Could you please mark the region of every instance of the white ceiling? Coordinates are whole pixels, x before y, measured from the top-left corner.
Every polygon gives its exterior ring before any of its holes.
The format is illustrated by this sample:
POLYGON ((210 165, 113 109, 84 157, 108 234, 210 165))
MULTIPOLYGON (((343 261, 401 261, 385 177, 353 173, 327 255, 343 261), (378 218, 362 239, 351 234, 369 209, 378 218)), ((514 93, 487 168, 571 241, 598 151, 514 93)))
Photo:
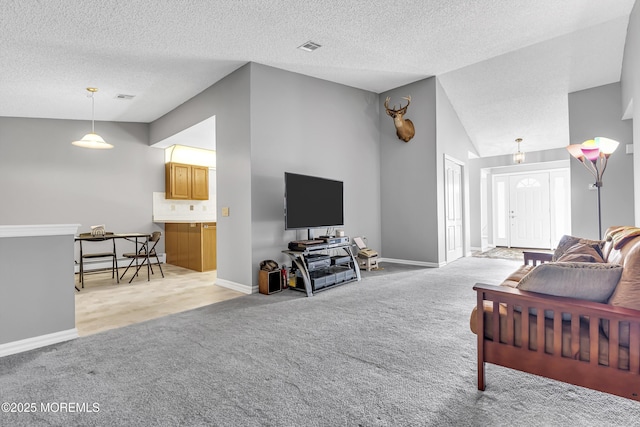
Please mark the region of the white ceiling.
POLYGON ((89 120, 91 111, 85 88, 92 85, 101 89, 96 95, 96 120, 150 122, 167 113, 247 62, 252 61, 380 93, 434 75, 439 77, 466 130, 482 156, 515 152, 515 138, 523 137, 523 151, 565 146, 568 142, 567 93, 619 81, 628 17, 635 0, 410 0, 395 2, 376 0, 224 0, 214 1, 192 0, 49 0, 45 1, 3 0, 0 4, 0 116, 55 118, 89 120), (311 54, 295 48, 310 39, 323 47, 311 54), (118 94, 136 95, 132 101, 115 99, 118 94))

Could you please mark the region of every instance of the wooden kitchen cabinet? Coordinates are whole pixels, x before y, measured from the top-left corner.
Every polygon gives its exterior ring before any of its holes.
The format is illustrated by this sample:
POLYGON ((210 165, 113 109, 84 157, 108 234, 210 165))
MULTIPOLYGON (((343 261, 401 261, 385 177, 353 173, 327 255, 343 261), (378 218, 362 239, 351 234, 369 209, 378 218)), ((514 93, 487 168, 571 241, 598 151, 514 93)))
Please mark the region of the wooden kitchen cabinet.
POLYGON ((209 167, 192 165, 171 162, 165 164, 165 199, 172 199, 195 200, 209 200, 209 167))
POLYGON ((165 244, 167 263, 191 269, 197 271, 210 271, 216 269, 216 223, 165 223, 165 233, 166 237, 165 244))

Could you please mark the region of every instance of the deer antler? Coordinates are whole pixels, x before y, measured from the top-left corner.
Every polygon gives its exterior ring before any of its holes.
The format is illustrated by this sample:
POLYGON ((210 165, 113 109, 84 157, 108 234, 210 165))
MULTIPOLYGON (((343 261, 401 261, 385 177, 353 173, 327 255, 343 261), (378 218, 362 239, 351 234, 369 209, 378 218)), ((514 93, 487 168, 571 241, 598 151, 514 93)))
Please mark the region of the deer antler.
POLYGON ((384 103, 384 107, 388 110, 389 108, 389 104, 388 106, 390 99, 390 97, 387 97, 384 103))
POLYGON ((408 102, 407 106, 404 108, 408 107, 411 101, 411 97, 410 95, 406 97, 404 97, 402 98, 408 101, 408 102))

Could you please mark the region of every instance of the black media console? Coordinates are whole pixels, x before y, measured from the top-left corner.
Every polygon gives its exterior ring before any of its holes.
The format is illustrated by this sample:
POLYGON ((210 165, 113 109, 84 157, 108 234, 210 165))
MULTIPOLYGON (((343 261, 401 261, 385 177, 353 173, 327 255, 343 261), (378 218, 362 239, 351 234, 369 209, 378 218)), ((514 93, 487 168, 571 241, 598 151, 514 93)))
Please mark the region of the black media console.
POLYGON ((292 289, 306 292, 307 296, 312 296, 316 292, 349 282, 361 280, 359 267, 351 248, 351 243, 347 240, 340 243, 329 243, 310 241, 297 245, 292 242, 290 249, 282 252, 289 256, 296 267, 296 287, 292 289))

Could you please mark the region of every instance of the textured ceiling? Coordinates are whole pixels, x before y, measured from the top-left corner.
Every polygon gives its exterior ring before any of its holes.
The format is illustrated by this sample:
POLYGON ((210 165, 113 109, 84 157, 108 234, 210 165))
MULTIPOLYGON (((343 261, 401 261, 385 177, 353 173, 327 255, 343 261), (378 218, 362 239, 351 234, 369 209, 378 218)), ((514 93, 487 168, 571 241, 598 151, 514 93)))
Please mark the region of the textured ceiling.
POLYGON ((90 104, 85 97, 85 87, 96 86, 96 120, 151 122, 248 62, 252 61, 380 93, 430 76, 437 75, 471 138, 482 156, 515 151, 516 137, 524 137, 523 150, 558 147, 568 144, 567 92, 619 81, 628 17, 635 0, 412 0, 397 2, 374 0, 311 0, 303 2, 290 0, 154 0, 49 0, 45 1, 3 0, 0 5, 0 116, 90 119, 90 104), (295 48, 309 39, 323 46, 312 54, 295 48), (117 100, 116 94, 135 94, 134 100, 117 100))

